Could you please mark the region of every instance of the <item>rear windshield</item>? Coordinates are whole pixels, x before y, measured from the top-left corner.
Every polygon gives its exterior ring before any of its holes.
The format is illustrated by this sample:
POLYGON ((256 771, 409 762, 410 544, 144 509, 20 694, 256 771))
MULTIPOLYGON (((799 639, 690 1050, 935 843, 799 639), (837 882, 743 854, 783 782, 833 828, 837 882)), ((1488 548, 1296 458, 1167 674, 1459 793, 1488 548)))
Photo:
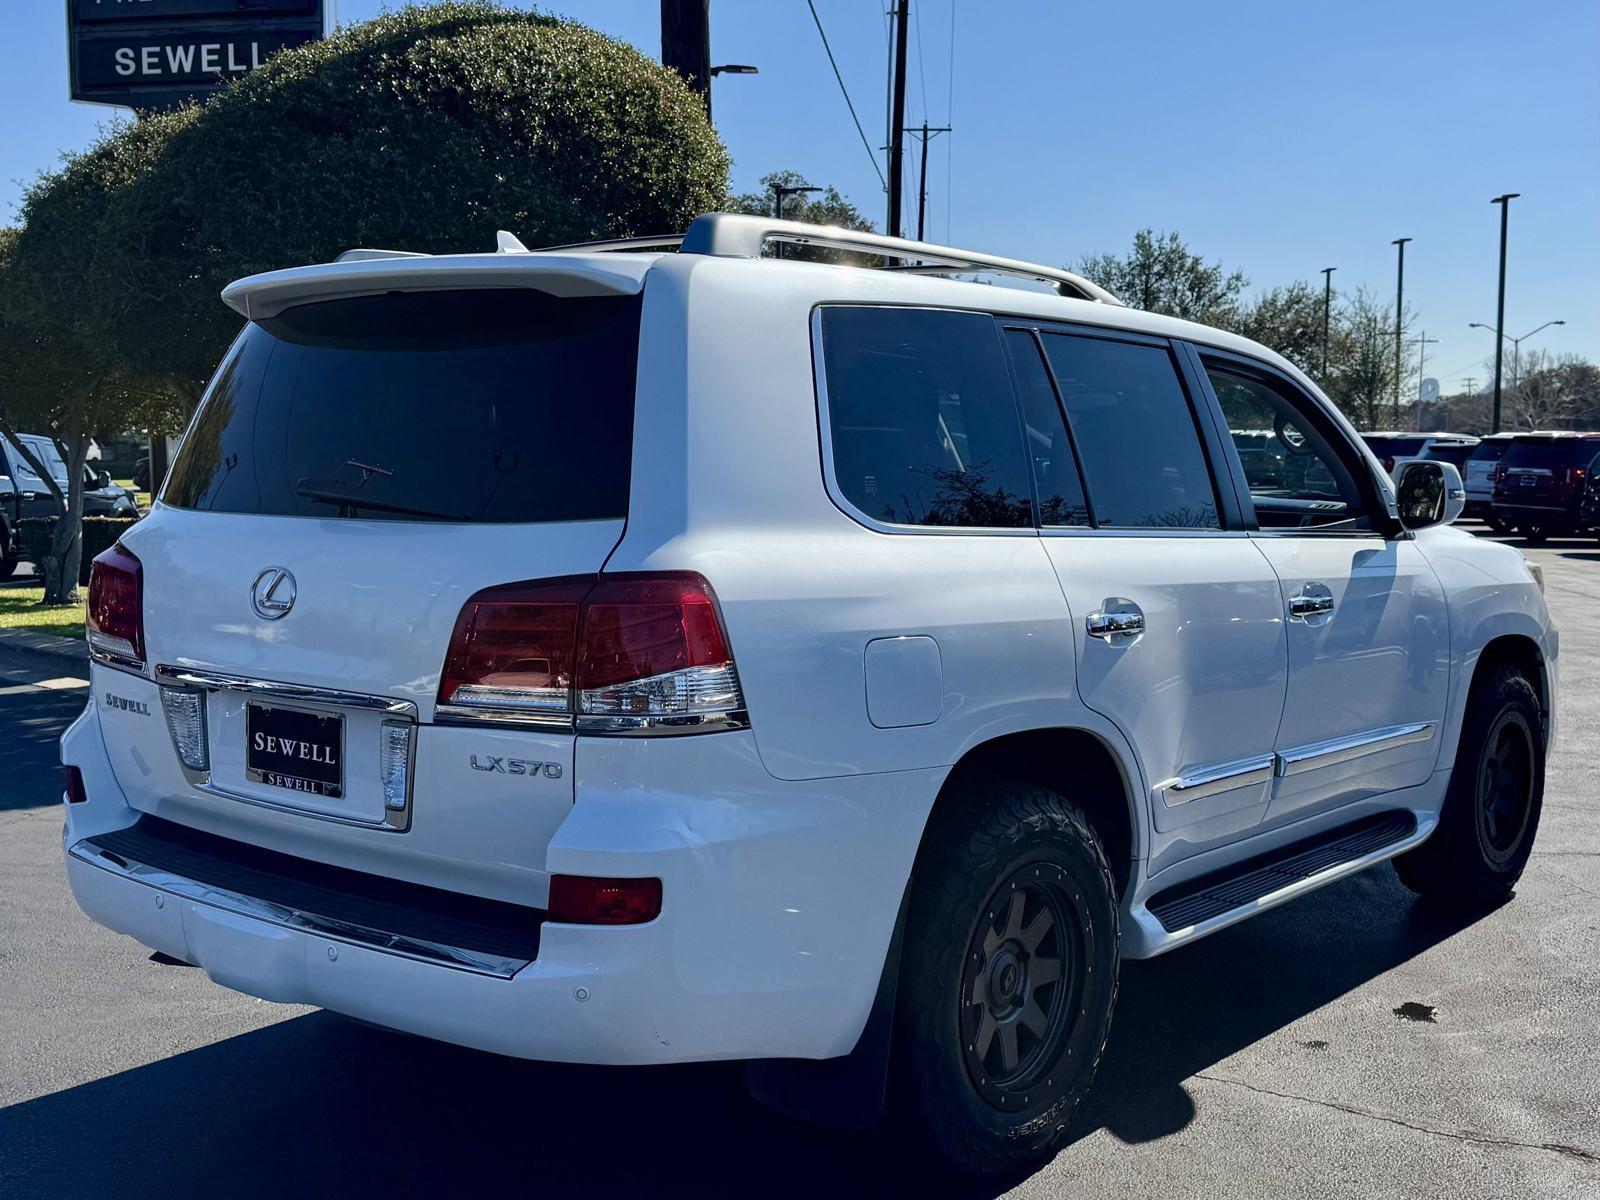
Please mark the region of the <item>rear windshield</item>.
POLYGON ((1585 465, 1600 452, 1600 439, 1586 438, 1519 438, 1514 440, 1504 458, 1506 465, 1585 465))
POLYGON ((1509 439, 1501 438, 1497 439, 1484 439, 1475 446, 1469 456, 1471 460, 1493 462, 1498 460, 1505 454, 1511 443, 1509 439))
POLYGON ((521 289, 392 294, 303 305, 247 326, 218 372, 198 417, 184 442, 161 497, 183 508, 264 515, 501 523, 556 522, 624 517, 627 509, 640 302, 637 296, 563 299, 521 289))
POLYGON ((1419 454, 1428 439, 1421 437, 1361 435, 1369 447, 1377 457, 1390 457, 1409 456, 1419 454))

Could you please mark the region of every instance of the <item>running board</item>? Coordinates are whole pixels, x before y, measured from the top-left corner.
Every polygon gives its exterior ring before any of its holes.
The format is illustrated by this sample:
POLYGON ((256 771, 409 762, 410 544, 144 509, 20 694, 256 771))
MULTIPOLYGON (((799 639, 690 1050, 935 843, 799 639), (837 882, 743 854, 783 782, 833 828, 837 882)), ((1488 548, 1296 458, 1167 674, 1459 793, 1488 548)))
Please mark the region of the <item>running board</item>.
POLYGON ((1405 842, 1417 832, 1417 820, 1411 812, 1395 811, 1378 814, 1289 845, 1278 850, 1159 892, 1147 902, 1147 909, 1170 935, 1256 905, 1266 898, 1296 887, 1318 876, 1370 859, 1376 862, 1386 848, 1405 842))

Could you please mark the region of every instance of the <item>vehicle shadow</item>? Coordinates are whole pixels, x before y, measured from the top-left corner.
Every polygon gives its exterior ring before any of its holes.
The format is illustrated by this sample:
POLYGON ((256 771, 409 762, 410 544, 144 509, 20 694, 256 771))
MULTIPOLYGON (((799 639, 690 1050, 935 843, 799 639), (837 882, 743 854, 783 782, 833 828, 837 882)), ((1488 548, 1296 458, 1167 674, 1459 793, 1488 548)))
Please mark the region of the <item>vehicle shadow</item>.
MULTIPOLYGON (((1021 1181, 962 1182, 881 1135, 841 1133, 783 1120, 747 1100, 736 1064, 628 1070, 523 1063, 352 1025, 318 1012, 0 1110, 0 1176, 9 1197, 103 1194, 122 1197, 192 1195, 331 1197, 474 1194, 512 1190, 588 1196, 760 1193, 769 1196, 879 1197, 909 1194, 986 1199, 1021 1181)), ((1128 963, 1111 1046, 1066 1147, 1101 1130, 1124 1142, 1148 1142, 1184 1128, 1197 1111, 1183 1081, 1449 937, 1469 923, 1430 916, 1381 868, 1150 963, 1128 963)))
MULTIPOLYGON (((0 813, 61 803, 61 782, 59 740, 63 729, 83 710, 87 695, 84 689, 0 695, 0 768, 0 813)), ((82 672, 86 669, 68 661, 54 669, 59 676, 82 672)), ((8 682, 0 677, 0 688, 8 682)))

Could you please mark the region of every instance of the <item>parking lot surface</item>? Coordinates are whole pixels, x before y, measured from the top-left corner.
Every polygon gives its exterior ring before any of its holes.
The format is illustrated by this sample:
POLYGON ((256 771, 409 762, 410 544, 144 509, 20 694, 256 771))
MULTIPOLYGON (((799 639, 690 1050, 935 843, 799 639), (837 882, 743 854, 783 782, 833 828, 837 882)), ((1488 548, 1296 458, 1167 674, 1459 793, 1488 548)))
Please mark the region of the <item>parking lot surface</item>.
POLYGON ((1067 1147, 1036 1175, 992 1184, 957 1183, 881 1137, 841 1134, 777 1119, 745 1099, 738 1068, 722 1066, 625 1071, 522 1063, 355 1026, 327 1013, 244 998, 93 924, 74 907, 62 873, 56 739, 86 699, 71 663, 0 649, 0 1197, 540 1195, 989 1196, 1600 1197, 1600 543, 1590 536, 1527 550, 1546 572, 1548 599, 1562 633, 1560 736, 1551 761, 1540 837, 1523 883, 1509 904, 1474 919, 1445 919, 1417 904, 1384 866, 1153 961, 1127 963, 1111 1045, 1067 1147))

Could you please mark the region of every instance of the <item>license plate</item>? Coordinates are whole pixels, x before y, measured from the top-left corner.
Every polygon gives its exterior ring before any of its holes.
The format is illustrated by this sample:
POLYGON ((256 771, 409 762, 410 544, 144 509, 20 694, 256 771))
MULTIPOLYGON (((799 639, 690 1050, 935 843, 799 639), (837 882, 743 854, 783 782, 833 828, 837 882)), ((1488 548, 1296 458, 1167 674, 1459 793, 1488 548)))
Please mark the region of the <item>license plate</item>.
POLYGON ((342 716, 251 702, 247 704, 246 774, 251 780, 292 791, 332 798, 343 797, 343 720, 342 716))
POLYGON ((1536 486, 1538 482, 1538 477, 1530 475, 1522 475, 1517 478, 1518 486, 1522 488, 1532 488, 1536 486))

